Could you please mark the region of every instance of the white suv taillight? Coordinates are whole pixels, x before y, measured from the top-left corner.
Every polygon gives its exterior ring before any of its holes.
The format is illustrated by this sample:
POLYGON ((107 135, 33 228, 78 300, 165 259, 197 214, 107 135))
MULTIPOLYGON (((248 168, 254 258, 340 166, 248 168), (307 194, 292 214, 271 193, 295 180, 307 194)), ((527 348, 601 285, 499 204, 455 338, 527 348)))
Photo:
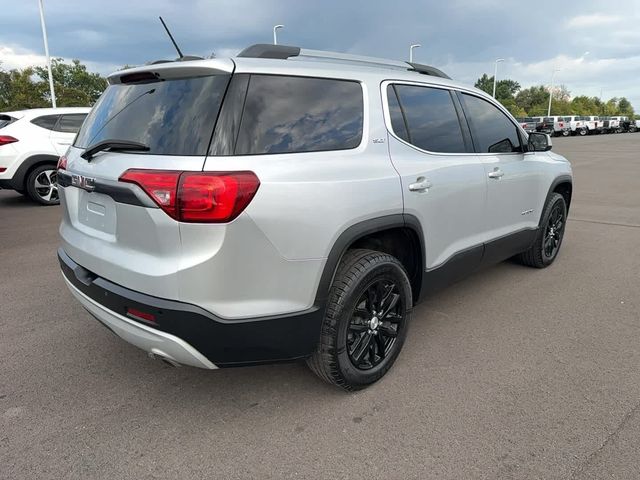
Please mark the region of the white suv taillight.
POLYGON ((18 139, 8 135, 0 135, 0 146, 13 143, 18 142, 18 139))
POLYGON ((134 169, 129 169, 118 179, 123 182, 134 183, 142 188, 160 208, 173 218, 181 222, 198 223, 226 223, 236 218, 252 200, 260 184, 258 177, 251 171, 231 172, 192 172, 134 169))

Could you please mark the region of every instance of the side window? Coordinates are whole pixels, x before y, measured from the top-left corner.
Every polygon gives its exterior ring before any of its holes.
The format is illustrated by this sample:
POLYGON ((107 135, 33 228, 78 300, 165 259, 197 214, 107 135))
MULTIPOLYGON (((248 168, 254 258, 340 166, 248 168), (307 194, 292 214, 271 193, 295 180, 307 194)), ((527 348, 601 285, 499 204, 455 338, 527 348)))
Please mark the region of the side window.
POLYGON ((517 129, 514 123, 500 110, 489 102, 478 97, 466 94, 462 94, 465 106, 465 110, 466 116, 472 128, 472 134, 476 148, 479 153, 504 153, 521 152, 522 150, 517 129))
POLYGON ((59 122, 55 127, 55 131, 71 133, 77 133, 82 125, 83 122, 86 117, 86 114, 70 114, 68 115, 62 115, 59 122))
POLYGON ((52 130, 58 121, 59 115, 46 115, 42 116, 32 119, 31 123, 45 129, 52 130))
POLYGON ((324 151, 356 148, 361 143, 363 126, 363 97, 361 84, 352 81, 302 77, 254 74, 250 77, 235 151, 236 155, 324 151))
MULTIPOLYGON (((408 129, 408 142, 424 150, 442 153, 462 153, 467 151, 465 145, 460 123, 451 95, 448 90, 420 86, 396 85, 395 89, 408 129)), ((394 132, 402 138, 401 134, 392 120, 394 132)))

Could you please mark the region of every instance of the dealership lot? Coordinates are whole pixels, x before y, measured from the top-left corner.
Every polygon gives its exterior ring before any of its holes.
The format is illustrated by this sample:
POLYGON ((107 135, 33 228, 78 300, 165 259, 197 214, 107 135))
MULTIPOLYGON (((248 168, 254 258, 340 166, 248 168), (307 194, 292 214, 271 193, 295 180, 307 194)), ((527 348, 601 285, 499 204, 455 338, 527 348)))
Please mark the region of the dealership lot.
POLYGON ((63 284, 55 256, 59 207, 39 207, 14 192, 0 191, 0 478, 452 478, 542 478, 546 479, 637 478, 640 464, 640 262, 640 134, 554 138, 554 150, 572 160, 575 175, 573 200, 563 248, 555 265, 541 272, 507 262, 483 271, 441 293, 416 308, 409 337, 397 364, 382 381, 359 393, 347 394, 322 383, 301 364, 207 371, 188 368, 173 369, 111 335, 80 307, 63 284))

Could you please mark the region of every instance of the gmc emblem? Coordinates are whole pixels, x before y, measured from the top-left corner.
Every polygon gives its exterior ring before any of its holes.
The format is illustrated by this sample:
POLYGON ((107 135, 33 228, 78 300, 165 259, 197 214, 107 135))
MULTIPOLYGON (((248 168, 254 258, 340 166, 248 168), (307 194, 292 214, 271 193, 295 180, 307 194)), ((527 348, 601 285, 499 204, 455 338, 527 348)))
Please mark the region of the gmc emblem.
POLYGON ((81 175, 73 174, 72 177, 72 185, 90 192, 95 189, 95 178, 85 177, 81 175))

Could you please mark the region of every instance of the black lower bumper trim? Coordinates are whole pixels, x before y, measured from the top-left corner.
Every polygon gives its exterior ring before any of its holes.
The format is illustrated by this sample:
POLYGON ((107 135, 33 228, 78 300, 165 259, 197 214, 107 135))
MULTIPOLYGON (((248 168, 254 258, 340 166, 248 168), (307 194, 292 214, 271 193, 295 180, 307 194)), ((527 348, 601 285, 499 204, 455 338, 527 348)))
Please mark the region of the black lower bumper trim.
POLYGON ((251 319, 231 320, 220 318, 201 308, 191 304, 151 296, 130 290, 95 275, 73 261, 63 250, 59 248, 58 257, 64 277, 83 293, 109 310, 145 325, 179 337, 195 348, 217 366, 239 366, 287 361, 306 357, 312 354, 319 340, 323 309, 317 306, 300 313, 251 319), (155 316, 155 321, 153 325, 126 314, 129 307, 155 316))

